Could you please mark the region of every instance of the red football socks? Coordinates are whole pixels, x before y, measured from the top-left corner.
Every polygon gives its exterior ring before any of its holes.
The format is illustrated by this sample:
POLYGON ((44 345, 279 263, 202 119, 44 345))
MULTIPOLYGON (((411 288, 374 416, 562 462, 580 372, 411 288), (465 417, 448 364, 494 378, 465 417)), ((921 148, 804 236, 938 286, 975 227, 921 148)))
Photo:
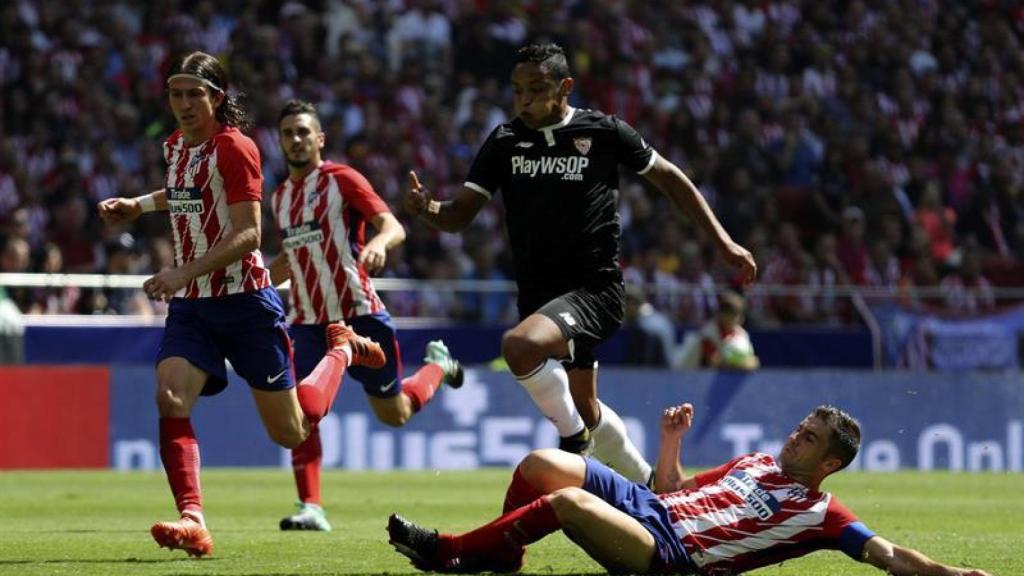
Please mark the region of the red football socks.
POLYGON ((402 381, 402 393, 410 398, 414 412, 417 412, 431 400, 434 394, 443 382, 444 372, 440 365, 429 363, 424 365, 415 373, 402 381))
POLYGON ((488 555, 497 560, 521 558, 524 547, 559 529, 560 525, 548 496, 543 496, 506 514, 486 525, 470 532, 460 535, 440 535, 438 554, 440 560, 449 560, 455 558, 488 555))
POLYGON ((541 497, 541 493, 528 483, 522 474, 518 466, 514 471, 512 480, 507 490, 502 512, 504 514, 526 505, 541 497))
POLYGON ((292 450, 292 465, 299 499, 302 503, 321 504, 320 492, 320 475, 322 455, 322 449, 318 425, 314 424, 309 435, 304 442, 292 450))
POLYGON ((350 362, 349 357, 343 352, 339 350, 329 350, 309 375, 299 383, 296 389, 300 405, 307 418, 312 424, 316 424, 327 414, 338 392, 343 375, 350 362))
POLYGON ((202 512, 199 474, 200 466, 200 452, 189 418, 174 418, 167 417, 159 419, 160 454, 170 487, 179 512, 191 511, 202 512))

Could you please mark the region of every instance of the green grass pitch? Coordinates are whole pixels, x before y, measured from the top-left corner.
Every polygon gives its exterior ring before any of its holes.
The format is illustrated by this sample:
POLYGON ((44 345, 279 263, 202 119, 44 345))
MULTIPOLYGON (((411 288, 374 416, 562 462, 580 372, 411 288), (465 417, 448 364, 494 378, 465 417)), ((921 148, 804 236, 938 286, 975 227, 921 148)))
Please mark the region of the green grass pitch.
MULTIPOLYGON (((324 500, 335 528, 331 533, 282 533, 276 522, 292 509, 294 494, 289 471, 212 469, 203 472, 205 511, 216 543, 213 556, 200 560, 188 559, 183 552, 158 549, 147 534, 151 522, 174 518, 172 501, 162 473, 72 472, 0 472, 0 575, 179 575, 206 574, 243 575, 410 574, 416 571, 386 543, 386 515, 396 510, 416 521, 447 531, 462 531, 491 519, 498 512, 510 471, 387 473, 324 472, 324 500)), ((1016 474, 903 473, 889 474, 841 473, 824 484, 877 532, 898 543, 913 546, 948 564, 977 566, 1003 576, 1024 575, 1024 476, 1016 474)), ((601 569, 559 533, 531 547, 524 574, 600 573, 601 569)), ((821 552, 755 573, 762 575, 864 575, 881 573, 832 552, 821 552)))

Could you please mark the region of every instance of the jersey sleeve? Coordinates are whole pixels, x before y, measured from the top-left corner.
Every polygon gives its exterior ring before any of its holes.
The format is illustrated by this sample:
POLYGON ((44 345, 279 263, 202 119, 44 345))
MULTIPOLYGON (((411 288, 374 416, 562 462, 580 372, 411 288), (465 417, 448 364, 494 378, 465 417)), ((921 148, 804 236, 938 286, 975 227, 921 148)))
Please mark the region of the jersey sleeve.
POLYGON ((263 180, 259 152, 254 142, 246 137, 240 135, 232 137, 223 137, 217 146, 217 169, 223 179, 225 193, 228 205, 244 201, 261 201, 263 180))
POLYGON ((634 128, 624 121, 613 116, 617 145, 617 156, 620 163, 639 174, 643 174, 650 170, 657 158, 657 153, 650 144, 646 142, 634 128))
POLYGON ((697 473, 694 478, 698 486, 703 486, 717 481, 724 477, 744 456, 738 456, 719 466, 703 472, 697 473))
POLYGON ((861 561, 864 546, 875 534, 848 509, 833 496, 825 518, 826 532, 836 535, 838 549, 854 560, 861 561))
POLYGON ((359 213, 369 220, 374 216, 381 213, 390 212, 389 206, 377 194, 368 180, 358 171, 348 166, 344 166, 339 168, 335 175, 341 194, 346 203, 351 203, 359 213))
POLYGON ((497 143, 498 135, 507 129, 503 126, 498 126, 488 137, 475 156, 464 185, 490 199, 501 187, 504 177, 502 173, 502 164, 497 143))

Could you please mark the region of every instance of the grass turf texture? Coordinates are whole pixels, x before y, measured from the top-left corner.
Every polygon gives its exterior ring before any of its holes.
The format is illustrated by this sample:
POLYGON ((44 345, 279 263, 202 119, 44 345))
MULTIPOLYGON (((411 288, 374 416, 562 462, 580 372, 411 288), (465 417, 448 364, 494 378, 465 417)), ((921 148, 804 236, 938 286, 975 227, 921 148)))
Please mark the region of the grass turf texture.
MULTIPOLYGON (((242 575, 301 574, 405 574, 417 572, 386 543, 386 515, 396 510, 423 525, 459 532, 489 521, 499 510, 510 470, 466 472, 376 473, 324 472, 324 498, 334 529, 332 533, 280 532, 277 520, 293 511, 294 492, 289 471, 212 469, 203 472, 205 510, 215 543, 214 556, 201 560, 187 559, 183 552, 158 549, 147 532, 154 521, 174 519, 173 504, 162 473, 70 472, 0 472, 0 574, 153 575, 219 574, 242 575)), ((1024 476, 1016 474, 905 473, 890 474, 842 473, 824 484, 877 532, 898 543, 912 546, 948 564, 977 566, 999 575, 1024 574, 1024 509, 1024 476)), ((528 574, 601 573, 600 568, 559 532, 531 547, 524 572, 528 574)), ((835 552, 821 552, 755 573, 762 575, 864 575, 881 573, 835 552)))

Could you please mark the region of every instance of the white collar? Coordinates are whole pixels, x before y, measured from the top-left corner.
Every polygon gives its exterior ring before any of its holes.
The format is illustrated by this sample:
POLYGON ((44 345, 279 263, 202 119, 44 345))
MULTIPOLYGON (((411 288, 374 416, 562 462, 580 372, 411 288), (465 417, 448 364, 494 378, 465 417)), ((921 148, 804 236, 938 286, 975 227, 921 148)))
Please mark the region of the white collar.
POLYGON ((567 126, 571 121, 576 110, 573 106, 568 106, 567 113, 559 122, 536 129, 542 132, 549 147, 555 145, 555 140, 553 135, 553 131, 567 126))

